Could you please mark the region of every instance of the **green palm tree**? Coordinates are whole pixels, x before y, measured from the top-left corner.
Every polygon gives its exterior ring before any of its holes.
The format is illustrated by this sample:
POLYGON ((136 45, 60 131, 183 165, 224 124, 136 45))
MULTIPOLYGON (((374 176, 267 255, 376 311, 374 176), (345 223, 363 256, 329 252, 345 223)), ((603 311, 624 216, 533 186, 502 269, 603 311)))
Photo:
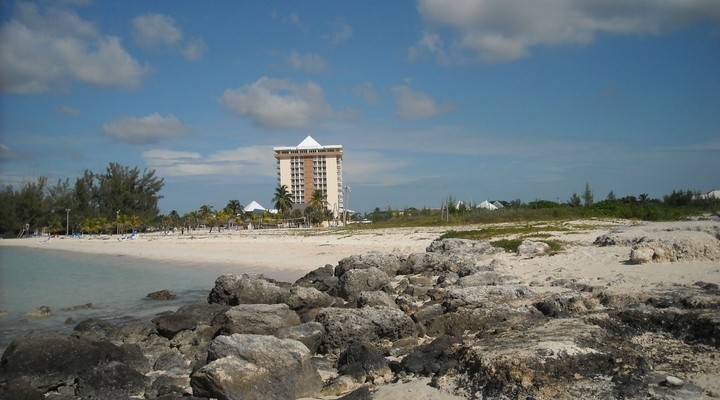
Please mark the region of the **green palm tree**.
POLYGON ((202 205, 197 212, 198 218, 208 226, 210 226, 210 232, 211 234, 214 224, 214 214, 213 207, 209 205, 202 205))
POLYGON ((327 200, 327 195, 321 189, 315 189, 312 193, 309 205, 317 211, 323 211, 325 208, 327 200))
POLYGON ((240 200, 230 200, 227 205, 226 204, 225 210, 235 216, 239 215, 243 210, 243 207, 239 201, 240 200))
POLYGON ((276 189, 275 194, 273 198, 275 208, 279 211, 284 217, 288 215, 288 211, 292 209, 293 204, 292 195, 288 190, 287 185, 279 185, 276 189))

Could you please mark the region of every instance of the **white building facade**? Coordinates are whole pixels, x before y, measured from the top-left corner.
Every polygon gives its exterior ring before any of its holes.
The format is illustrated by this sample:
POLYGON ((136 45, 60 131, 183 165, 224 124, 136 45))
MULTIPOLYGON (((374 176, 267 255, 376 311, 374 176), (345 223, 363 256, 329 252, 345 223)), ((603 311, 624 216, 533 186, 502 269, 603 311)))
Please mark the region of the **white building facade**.
POLYGON ((342 162, 343 150, 341 145, 321 145, 310 136, 295 147, 274 147, 274 156, 277 161, 277 172, 279 184, 287 186, 288 190, 292 195, 293 204, 309 204, 314 190, 320 190, 328 197, 326 206, 336 218, 344 209, 342 173, 342 162))

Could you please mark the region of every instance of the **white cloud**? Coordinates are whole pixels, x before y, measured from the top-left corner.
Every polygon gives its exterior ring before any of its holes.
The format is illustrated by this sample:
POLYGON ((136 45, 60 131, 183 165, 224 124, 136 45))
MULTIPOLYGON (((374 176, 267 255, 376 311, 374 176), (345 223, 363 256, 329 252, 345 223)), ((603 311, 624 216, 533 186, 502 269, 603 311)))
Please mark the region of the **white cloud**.
POLYGON ((157 113, 154 113, 141 118, 131 117, 124 117, 114 121, 102 125, 103 130, 119 142, 134 144, 145 144, 152 143, 162 140, 185 135, 191 132, 190 128, 179 121, 175 116, 171 115, 164 117, 157 113))
POLYGON ((423 93, 412 90, 408 85, 400 85, 392 88, 391 90, 395 98, 396 108, 396 114, 405 119, 417 119, 435 116, 452 109, 452 105, 448 103, 440 106, 430 97, 423 93))
POLYGON ((379 96, 378 92, 373 83, 369 82, 363 82, 363 83, 356 85, 352 90, 355 95, 360 97, 367 103, 371 105, 377 105, 379 101, 379 96))
POLYGON ((8 161, 13 160, 18 158, 18 154, 7 146, 3 144, 0 144, 0 161, 8 161))
POLYGON ((93 85, 132 88, 139 86, 150 68, 142 66, 124 49, 118 37, 102 35, 92 23, 84 20, 72 11, 49 7, 41 10, 37 5, 28 3, 19 3, 14 17, 0 28, 0 85, 3 91, 20 94, 41 93, 62 85, 65 80, 76 80, 93 85))
POLYGON ((56 108, 56 111, 61 114, 71 117, 78 117, 81 115, 81 111, 77 108, 69 106, 60 106, 56 108))
POLYGON ((293 50, 289 55, 287 59, 289 65, 292 69, 312 73, 320 73, 328 71, 329 67, 327 61, 319 55, 310 53, 300 54, 293 50))
POLYGON ((133 19, 133 37, 140 43, 147 46, 162 45, 171 45, 179 43, 182 39, 183 33, 171 16, 160 14, 144 14, 133 19))
POLYGON ((332 24, 330 34, 325 37, 330 41, 330 43, 336 46, 350 39, 353 35, 353 28, 345 22, 338 20, 332 24))
POLYGON ((461 0, 449 2, 442 0, 418 0, 418 11, 430 27, 449 27, 456 32, 449 44, 445 44, 438 33, 426 32, 417 44, 409 49, 409 58, 415 58, 425 54, 437 57, 440 62, 447 62, 449 57, 455 62, 464 62, 467 57, 486 62, 498 62, 514 60, 527 56, 533 46, 583 45, 593 42, 598 33, 650 35, 658 35, 684 26, 702 21, 720 22, 720 4, 715 0, 675 0, 655 1, 641 0, 619 1, 553 0, 461 0))
POLYGON ((198 38, 191 39, 183 42, 184 32, 173 17, 162 14, 144 14, 133 19, 133 36, 136 42, 146 47, 151 48, 162 47, 183 55, 187 60, 197 60, 201 58, 207 50, 207 45, 202 39, 198 38))
POLYGON ((227 150, 223 150, 204 156, 199 153, 157 149, 143 152, 142 156, 149 168, 155 169, 161 176, 197 176, 220 175, 232 175, 236 177, 240 175, 253 175, 269 177, 274 177, 276 173, 272 147, 256 146, 251 146, 227 150))
POLYGON ((268 130, 307 128, 319 119, 332 116, 333 112, 325 101, 323 89, 318 85, 312 82, 301 84, 285 79, 262 77, 255 82, 236 89, 226 89, 220 100, 221 104, 237 115, 250 119, 255 126, 268 130))
POLYGON ((207 50, 207 47, 205 43, 202 39, 193 39, 188 42, 182 52, 183 56, 190 60, 196 60, 200 59, 204 55, 207 50))

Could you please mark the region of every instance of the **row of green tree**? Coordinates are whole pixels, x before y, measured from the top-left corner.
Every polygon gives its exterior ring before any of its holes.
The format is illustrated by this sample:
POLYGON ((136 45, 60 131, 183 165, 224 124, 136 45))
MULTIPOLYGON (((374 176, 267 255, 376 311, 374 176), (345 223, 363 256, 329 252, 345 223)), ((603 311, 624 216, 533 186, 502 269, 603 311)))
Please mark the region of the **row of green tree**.
POLYGON ((159 214, 158 202, 162 197, 160 193, 165 181, 157 176, 155 170, 141 170, 111 162, 104 172, 86 171, 72 183, 70 179, 60 180, 51 185, 44 176, 26 183, 19 189, 7 184, 0 189, 0 237, 15 237, 21 235, 87 233, 112 233, 121 234, 134 230, 142 231, 149 230, 193 230, 201 227, 220 230, 248 223, 263 224, 281 224, 293 219, 296 223, 317 224, 333 217, 327 207, 326 194, 319 190, 314 191, 305 209, 300 209, 293 204, 292 197, 286 186, 277 186, 273 200, 277 213, 244 212, 242 204, 237 200, 230 200, 224 208, 217 209, 210 205, 201 205, 197 210, 181 215, 175 210, 165 215, 159 214))
POLYGON ((137 228, 145 221, 153 220, 159 213, 158 202, 162 197, 160 191, 164 184, 164 180, 156 176, 154 170, 139 170, 111 162, 104 172, 85 171, 81 176, 71 183, 70 179, 60 180, 51 185, 46 177, 40 177, 16 189, 10 185, 3 186, 0 190, 0 237, 12 237, 20 234, 51 233, 68 233, 79 230, 88 231, 108 230, 111 225, 118 231, 137 228))
POLYGON ((224 208, 218 209, 210 205, 201 205, 198 210, 179 215, 175 210, 166 215, 160 215, 154 228, 166 231, 193 231, 201 228, 220 231, 224 229, 232 229, 251 224, 256 227, 269 226, 275 227, 282 226, 297 226, 311 224, 318 224, 333 217, 327 206, 327 198, 325 193, 320 190, 313 191, 312 196, 305 210, 296 207, 292 199, 292 195, 284 184, 276 188, 273 200, 276 212, 251 210, 246 212, 243 205, 237 200, 230 200, 224 208))
POLYGON ((704 196, 701 192, 689 190, 675 190, 661 198, 651 198, 647 193, 617 197, 613 191, 609 192, 604 200, 596 201, 590 185, 586 184, 585 189, 581 194, 573 193, 567 201, 536 200, 525 203, 519 199, 510 201, 496 200, 504 207, 499 210, 485 210, 477 207, 477 204, 465 203, 451 196, 444 199, 442 207, 435 209, 426 208, 422 209, 410 208, 395 209, 389 206, 385 211, 377 208, 361 217, 376 222, 386 222, 404 224, 430 224, 447 222, 446 218, 452 223, 473 223, 554 219, 589 218, 593 217, 635 219, 648 221, 673 220, 703 213, 720 213, 720 198, 704 196))

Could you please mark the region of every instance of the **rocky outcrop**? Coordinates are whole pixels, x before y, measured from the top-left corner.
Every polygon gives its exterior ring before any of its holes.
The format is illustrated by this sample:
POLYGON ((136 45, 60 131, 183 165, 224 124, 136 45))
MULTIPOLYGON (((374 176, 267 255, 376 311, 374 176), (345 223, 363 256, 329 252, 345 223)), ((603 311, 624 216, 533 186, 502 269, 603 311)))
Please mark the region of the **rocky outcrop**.
POLYGON ((629 261, 635 264, 693 261, 720 260, 720 228, 717 224, 701 225, 695 223, 665 228, 661 225, 652 230, 635 227, 625 228, 619 228, 612 232, 598 237, 593 244, 600 246, 624 246, 631 247, 629 261))
POLYGON ((524 240, 518 247, 517 251, 518 255, 523 257, 530 258, 544 255, 548 254, 550 250, 550 246, 546 243, 538 241, 524 240))
POLYGON ((142 353, 129 351, 126 346, 118 346, 106 340, 98 341, 49 333, 41 334, 30 333, 12 342, 5 351, 0 362, 0 376, 3 381, 11 381, 21 377, 30 387, 43 393, 63 387, 73 387, 79 384, 91 389, 82 389, 88 393, 94 393, 99 385, 97 381, 104 371, 118 371, 116 386, 107 388, 112 392, 120 386, 141 392, 144 384, 144 377, 138 370, 149 369, 142 353), (133 364, 134 368, 127 364, 133 364))
MULTIPOLYGON (((342 260, 339 266, 318 268, 291 285, 252 275, 226 275, 218 278, 206 303, 190 304, 152 319, 152 324, 137 322, 121 325, 98 320, 81 321, 70 336, 32 334, 12 342, 0 361, 0 398, 25 398, 274 399, 334 397, 352 399, 373 399, 379 385, 422 378, 438 388, 462 398, 697 398, 720 396, 711 384, 719 372, 716 360, 720 358, 720 290, 715 282, 698 282, 691 286, 647 287, 632 293, 617 292, 610 280, 592 281, 553 277, 528 283, 504 267, 510 258, 547 257, 540 252, 507 255, 483 241, 446 239, 430 243, 427 252, 408 255, 371 253, 342 260)), ((622 242, 618 235, 598 239, 598 245, 639 245, 650 241, 622 242)))
POLYGON ((213 342, 208 352, 208 363, 192 374, 191 383, 195 395, 203 397, 229 399, 291 399, 311 395, 318 392, 323 384, 317 371, 310 363, 311 353, 304 344, 291 339, 279 339, 272 336, 234 334, 229 336, 218 336, 213 342))
POLYGON ((395 341, 405 337, 411 337, 417 335, 415 324, 411 318, 400 310, 386 307, 366 307, 359 309, 331 308, 321 309, 315 320, 324 326, 327 333, 325 339, 320 347, 320 353, 338 354, 349 345, 357 340, 372 343, 381 343, 385 341, 395 341))
POLYGON ((283 287, 276 282, 261 275, 241 274, 228 274, 220 277, 216 280, 215 285, 208 297, 208 302, 233 306, 241 304, 276 304, 284 302, 287 296, 289 291, 287 287, 283 287))
POLYGON ((389 290, 388 286, 390 282, 389 277, 385 272, 375 267, 371 267, 364 269, 351 269, 341 275, 338 282, 335 287, 331 289, 330 293, 338 296, 348 301, 356 300, 360 293, 366 291, 389 290))
POLYGON ((160 291, 152 292, 147 294, 146 297, 151 300, 173 300, 177 298, 177 295, 173 292, 169 290, 165 289, 160 291))
POLYGON ((296 313, 289 309, 288 305, 284 304, 243 304, 231 308, 223 314, 218 316, 211 324, 221 326, 220 331, 221 335, 244 334, 272 335, 280 329, 298 325, 300 324, 300 319, 296 313))

